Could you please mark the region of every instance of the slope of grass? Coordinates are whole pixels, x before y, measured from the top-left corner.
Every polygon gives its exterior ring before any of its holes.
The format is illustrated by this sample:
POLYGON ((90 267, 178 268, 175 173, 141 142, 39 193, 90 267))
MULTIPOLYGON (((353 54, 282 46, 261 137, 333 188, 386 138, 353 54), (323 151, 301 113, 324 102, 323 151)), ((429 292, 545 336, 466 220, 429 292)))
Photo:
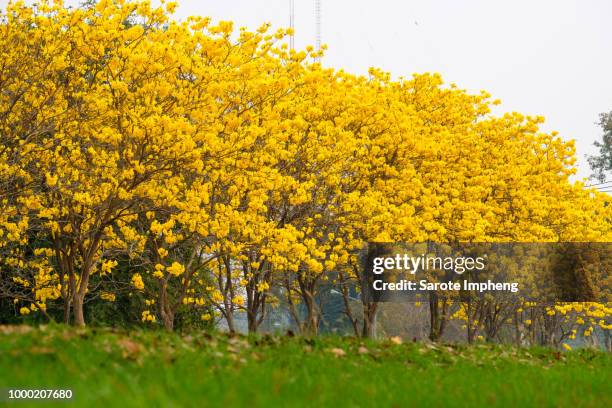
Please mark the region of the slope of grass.
MULTIPOLYGON (((459 346, 424 344, 396 344, 390 341, 371 342, 358 339, 325 337, 313 339, 293 337, 232 337, 202 333, 183 336, 155 331, 127 333, 109 330, 54 327, 0 326, 0 388, 68 388, 74 391, 72 402, 57 402, 56 406, 146 406, 150 407, 195 406, 201 407, 350 406, 404 407, 409 406, 473 406, 596 407, 611 406, 612 357, 607 353, 590 350, 580 350, 564 353, 546 349, 520 349, 494 345, 459 346)), ((41 402, 17 402, 18 406, 44 406, 41 402)))

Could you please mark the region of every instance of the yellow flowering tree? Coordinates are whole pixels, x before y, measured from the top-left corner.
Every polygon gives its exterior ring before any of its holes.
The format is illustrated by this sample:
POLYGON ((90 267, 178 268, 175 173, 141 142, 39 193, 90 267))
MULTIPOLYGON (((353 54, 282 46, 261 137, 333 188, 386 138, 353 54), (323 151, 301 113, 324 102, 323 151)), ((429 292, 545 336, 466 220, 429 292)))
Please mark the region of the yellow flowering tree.
MULTIPOLYGON (((378 304, 362 299, 362 330, 349 304, 349 289, 363 284, 357 254, 367 242, 499 242, 610 241, 612 208, 601 195, 569 180, 576 155, 573 144, 539 130, 542 118, 510 113, 495 117, 490 111, 495 102, 486 93, 472 94, 443 82, 438 74, 424 74, 393 80, 390 74, 372 68, 365 77, 321 66, 318 52, 289 50, 284 42, 289 30, 271 32, 267 24, 254 31, 234 30, 232 22, 211 23, 209 18, 191 17, 181 23, 170 18, 175 4, 152 7, 148 1, 103 0, 87 7, 67 8, 60 1, 28 6, 21 2, 10 3, 1 20, 0 113, 0 263, 0 291, 13 297, 24 315, 62 302, 64 321, 85 325, 84 301, 90 290, 109 302, 118 295, 98 284, 111 278, 120 263, 124 287, 146 297, 146 309, 138 312, 145 323, 161 322, 170 331, 182 307, 201 309, 205 320, 213 319, 207 308, 213 305, 234 332, 236 312, 246 312, 249 331, 257 331, 271 306, 284 299, 300 331, 316 334, 323 314, 318 302, 322 286, 338 287, 356 333, 372 336, 378 304)), ((479 324, 493 338, 510 313, 525 327, 518 305, 476 301, 468 306, 439 293, 429 294, 430 339, 439 340, 451 315, 468 320, 469 331, 479 324), (501 307, 510 312, 494 315, 501 307)), ((564 320, 563 310, 552 309, 540 312, 540 321, 564 320)), ((593 313, 608 313, 605 305, 593 313)))

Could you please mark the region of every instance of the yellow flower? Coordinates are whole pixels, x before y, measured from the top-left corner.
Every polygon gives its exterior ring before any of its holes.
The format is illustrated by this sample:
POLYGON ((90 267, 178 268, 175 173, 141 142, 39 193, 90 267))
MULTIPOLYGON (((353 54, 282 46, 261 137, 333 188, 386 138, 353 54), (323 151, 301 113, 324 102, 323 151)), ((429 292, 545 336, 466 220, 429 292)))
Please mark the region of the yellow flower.
POLYGON ((151 314, 150 311, 146 310, 142 312, 142 316, 141 320, 144 322, 149 322, 153 323, 156 322, 156 318, 155 315, 151 314))
POLYGON ((223 296, 219 291, 215 291, 212 295, 211 298, 213 302, 220 303, 224 301, 224 297, 223 296))
POLYGON ((269 289, 270 287, 269 283, 267 282, 261 282, 257 284, 257 291, 262 293, 269 289))
POLYGON ((182 275, 185 271, 185 269, 183 265, 177 262, 173 262, 171 266, 165 269, 173 276, 178 276, 182 275))
POLYGON ((132 276, 131 282, 134 287, 139 290, 143 290, 144 288, 144 283, 140 274, 137 273, 132 276))
POLYGON ((103 275, 110 273, 114 267, 118 265, 118 262, 114 260, 107 260, 102 263, 100 274, 103 275))
POLYGON ((100 294, 100 298, 106 301, 113 302, 117 299, 116 298, 115 294, 108 292, 103 292, 100 294))
POLYGON ((58 176, 57 175, 53 175, 49 173, 46 173, 45 177, 47 185, 51 187, 53 187, 57 184, 58 178, 58 176))

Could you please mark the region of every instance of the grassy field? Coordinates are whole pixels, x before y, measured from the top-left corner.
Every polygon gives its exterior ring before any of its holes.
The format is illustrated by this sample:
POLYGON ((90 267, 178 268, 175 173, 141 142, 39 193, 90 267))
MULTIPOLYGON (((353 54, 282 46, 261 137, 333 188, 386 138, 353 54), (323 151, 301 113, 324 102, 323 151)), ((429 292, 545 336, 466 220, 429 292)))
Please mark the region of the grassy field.
MULTIPOLYGON (((353 406, 405 407, 410 406, 470 406, 599 407, 612 406, 612 355, 591 350, 580 350, 563 353, 546 349, 520 349, 497 346, 477 345, 472 347, 428 344, 396 344, 392 341, 366 342, 358 339, 325 337, 312 340, 298 337, 231 337, 201 333, 184 336, 159 332, 122 332, 106 330, 45 327, 34 329, 24 326, 0 326, 0 388, 71 388, 75 394, 72 401, 56 402, 55 406, 145 406, 149 407, 196 406, 200 407, 353 406)), ((42 407, 45 403, 21 401, 10 405, 42 407)))

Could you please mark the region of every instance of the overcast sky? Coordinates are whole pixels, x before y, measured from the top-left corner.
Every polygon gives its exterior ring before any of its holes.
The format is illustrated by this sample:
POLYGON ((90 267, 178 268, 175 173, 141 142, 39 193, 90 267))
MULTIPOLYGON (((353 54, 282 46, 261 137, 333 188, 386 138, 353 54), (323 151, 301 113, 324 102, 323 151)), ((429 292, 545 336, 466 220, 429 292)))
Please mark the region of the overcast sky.
MULTIPOLYGON (((322 0, 322 42, 329 46, 323 64, 362 74, 371 66, 380 67, 396 76, 409 76, 415 72, 439 72, 445 79, 471 91, 486 90, 502 101, 502 110, 544 116, 546 120, 545 130, 558 130, 564 138, 577 140, 580 177, 588 176, 589 170, 584 154, 594 153, 593 141, 600 138, 601 132, 595 123, 599 113, 612 110, 612 0, 430 0, 322 0)), ((217 20, 233 20, 237 26, 246 26, 253 29, 267 21, 275 27, 287 27, 289 23, 289 0, 179 0, 178 19, 193 14, 210 16, 217 20)), ((314 0, 295 0, 296 49, 315 43, 314 0)), ((7 0, 0 0, 2 6, 7 0)))

